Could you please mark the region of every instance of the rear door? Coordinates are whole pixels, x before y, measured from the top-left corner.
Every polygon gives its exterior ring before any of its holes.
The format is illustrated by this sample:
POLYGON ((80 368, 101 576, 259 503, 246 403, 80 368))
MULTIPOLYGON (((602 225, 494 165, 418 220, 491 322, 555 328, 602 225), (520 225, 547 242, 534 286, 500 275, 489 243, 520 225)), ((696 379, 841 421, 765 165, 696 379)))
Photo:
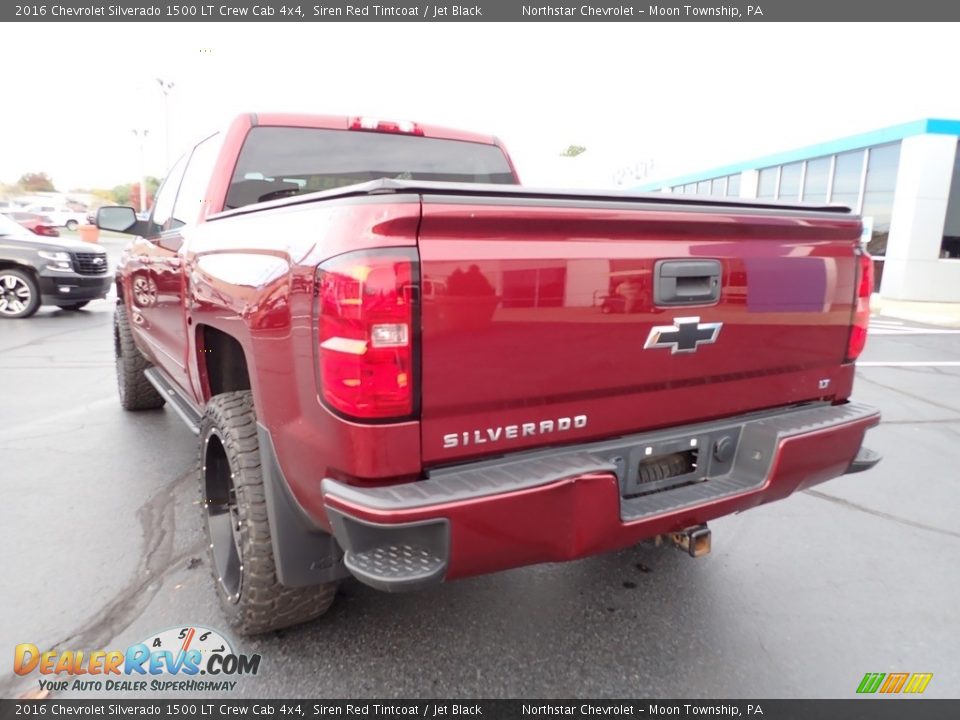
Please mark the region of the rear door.
POLYGON ((145 239, 137 239, 131 250, 129 269, 135 326, 146 330, 140 336, 149 346, 155 361, 178 385, 185 386, 186 380, 183 314, 181 309, 182 281, 178 251, 183 241, 181 228, 183 224, 174 214, 178 191, 185 172, 188 156, 184 156, 174 166, 157 192, 149 223, 151 231, 145 239))
MULTIPOLYGON (((152 316, 154 338, 163 354, 163 365, 182 388, 192 388, 189 359, 193 345, 189 337, 185 304, 186 298, 186 279, 184 271, 184 232, 197 223, 202 213, 207 188, 220 148, 220 135, 214 134, 197 144, 189 154, 182 176, 177 183, 175 199, 167 217, 165 207, 163 216, 156 220, 162 229, 154 244, 151 259, 150 273, 156 285, 157 294, 152 316)), ((193 388, 195 398, 201 395, 193 388)), ((177 181, 173 173, 170 180, 177 181)))
POLYGON ((853 373, 843 365, 853 304, 859 218, 844 214, 689 205, 577 200, 571 197, 425 196, 419 240, 423 288, 422 315, 422 423, 424 462, 432 464, 544 445, 575 442, 676 425, 814 399, 845 397, 853 373))

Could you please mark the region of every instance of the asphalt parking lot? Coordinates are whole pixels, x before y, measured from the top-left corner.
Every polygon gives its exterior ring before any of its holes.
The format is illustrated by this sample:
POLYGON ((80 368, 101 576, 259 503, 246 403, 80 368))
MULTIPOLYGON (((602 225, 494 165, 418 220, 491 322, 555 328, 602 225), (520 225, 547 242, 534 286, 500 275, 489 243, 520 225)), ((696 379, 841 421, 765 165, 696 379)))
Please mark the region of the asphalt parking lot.
MULTIPOLYGON (((564 565, 544 565, 454 583, 416 594, 387 595, 348 580, 330 614, 316 622, 258 639, 234 638, 234 649, 263 656, 260 674, 239 683, 233 697, 741 697, 852 697, 865 672, 932 672, 927 697, 960 697, 960 611, 960 521, 960 333, 877 317, 858 375, 856 398, 882 408, 884 423, 869 434, 867 443, 886 457, 876 469, 830 482, 775 504, 713 522, 713 554, 696 561, 672 549, 644 546, 564 565)), ((0 648, 8 659, 17 642, 62 649, 121 649, 167 628, 194 625, 223 628, 204 553, 194 469, 196 441, 171 409, 129 415, 119 408, 114 382, 110 299, 73 314, 46 308, 29 320, 0 322, 0 391, 4 421, 0 426, 0 544, 4 547, 0 596, 0 648)), ((16 677, 6 661, 0 666, 0 697, 10 697, 36 687, 36 679, 16 677)), ((120 243, 107 244, 114 257, 120 243)))

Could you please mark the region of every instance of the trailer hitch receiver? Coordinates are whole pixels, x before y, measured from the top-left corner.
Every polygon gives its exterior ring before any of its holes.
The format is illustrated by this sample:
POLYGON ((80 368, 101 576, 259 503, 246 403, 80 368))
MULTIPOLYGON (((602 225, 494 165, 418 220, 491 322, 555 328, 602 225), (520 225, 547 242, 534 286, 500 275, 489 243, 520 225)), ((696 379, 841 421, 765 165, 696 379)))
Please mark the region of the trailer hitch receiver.
POLYGON ((708 554, 711 549, 711 532, 707 525, 703 524, 669 534, 668 538, 674 546, 686 552, 692 557, 699 557, 708 554))

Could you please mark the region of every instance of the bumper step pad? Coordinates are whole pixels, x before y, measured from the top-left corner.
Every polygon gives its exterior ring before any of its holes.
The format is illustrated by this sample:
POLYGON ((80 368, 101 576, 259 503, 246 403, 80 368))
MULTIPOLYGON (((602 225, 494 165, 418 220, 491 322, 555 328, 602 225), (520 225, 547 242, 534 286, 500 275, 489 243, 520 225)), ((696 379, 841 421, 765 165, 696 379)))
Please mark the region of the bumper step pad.
POLYGON ((407 544, 392 544, 373 548, 362 552, 346 552, 344 559, 345 565, 355 576, 374 587, 393 586, 399 583, 407 585, 419 585, 429 581, 442 573, 446 566, 446 560, 422 546, 407 544))
POLYGON ((447 569, 449 554, 449 523, 444 519, 409 523, 381 524, 366 522, 328 507, 328 514, 334 534, 344 551, 344 565, 358 580, 377 589, 387 591, 406 591, 433 584, 443 579, 447 569))

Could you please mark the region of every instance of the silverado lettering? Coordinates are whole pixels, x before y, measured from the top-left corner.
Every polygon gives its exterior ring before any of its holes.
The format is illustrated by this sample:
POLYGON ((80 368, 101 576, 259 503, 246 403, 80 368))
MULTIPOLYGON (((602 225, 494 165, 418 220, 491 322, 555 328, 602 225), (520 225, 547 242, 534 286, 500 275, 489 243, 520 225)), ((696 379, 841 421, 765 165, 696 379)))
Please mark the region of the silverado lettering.
POLYGON ((445 449, 456 448, 463 445, 493 442, 503 439, 512 440, 521 437, 530 437, 547 433, 568 431, 574 428, 585 428, 587 424, 587 415, 578 415, 573 417, 567 417, 536 422, 486 428, 482 430, 465 431, 460 433, 451 433, 443 436, 443 445, 445 449))
POLYGON ((198 437, 200 487, 214 586, 227 620, 240 633, 261 633, 312 619, 331 607, 339 580, 351 575, 372 587, 395 592, 534 563, 576 559, 662 536, 696 557, 710 550, 709 521, 875 465, 880 456, 862 447, 866 431, 879 422, 879 411, 851 400, 856 360, 866 341, 873 265, 859 244, 862 222, 845 208, 719 198, 521 188, 510 157, 494 137, 394 119, 268 114, 241 115, 226 129, 199 142, 170 170, 147 220, 125 207, 101 208, 98 225, 134 235, 118 266, 114 342, 121 404, 130 411, 171 406, 198 437))

